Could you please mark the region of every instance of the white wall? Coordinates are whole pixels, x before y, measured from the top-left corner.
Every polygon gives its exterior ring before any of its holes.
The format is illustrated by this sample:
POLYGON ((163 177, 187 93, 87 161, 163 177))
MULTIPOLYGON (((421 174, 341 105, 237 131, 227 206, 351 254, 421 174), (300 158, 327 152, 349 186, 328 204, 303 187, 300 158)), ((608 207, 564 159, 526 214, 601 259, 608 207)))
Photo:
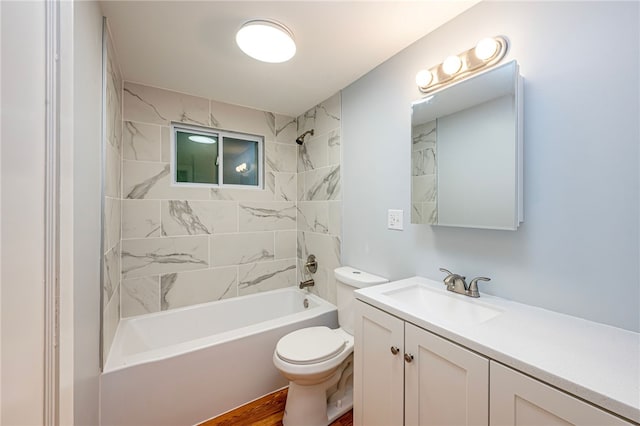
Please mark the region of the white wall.
POLYGON ((1 2, 0 38, 1 68, 0 72, 1 172, 0 201, 1 205, 0 244, 2 248, 0 260, 1 270, 0 282, 1 304, 0 331, 1 351, 0 355, 1 425, 35 425, 43 423, 44 373, 44 287, 44 121, 45 67, 44 2, 1 2))
POLYGON ((639 239, 639 54, 639 4, 635 2, 484 2, 469 10, 379 66, 343 91, 344 219, 343 263, 394 279, 419 275, 441 280, 440 266, 470 277, 480 275, 491 277, 493 282, 481 285, 480 291, 636 331, 640 330, 639 239), (516 232, 409 225, 410 201, 410 102, 421 97, 413 81, 417 70, 440 63, 447 55, 459 53, 473 46, 481 37, 505 34, 512 44, 505 60, 518 59, 525 81, 524 160, 525 221, 516 232), (386 210, 397 207, 405 210, 405 231, 386 230, 386 210))

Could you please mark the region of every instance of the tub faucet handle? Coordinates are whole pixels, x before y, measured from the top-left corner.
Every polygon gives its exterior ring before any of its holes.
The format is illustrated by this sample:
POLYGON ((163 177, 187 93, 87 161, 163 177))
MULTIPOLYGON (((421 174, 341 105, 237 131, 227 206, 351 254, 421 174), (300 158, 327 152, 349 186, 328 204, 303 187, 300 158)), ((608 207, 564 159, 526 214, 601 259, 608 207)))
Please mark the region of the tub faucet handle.
POLYGON ((310 254, 307 259, 305 266, 306 270, 310 273, 313 274, 317 272, 318 264, 318 263, 315 256, 316 255, 310 254))

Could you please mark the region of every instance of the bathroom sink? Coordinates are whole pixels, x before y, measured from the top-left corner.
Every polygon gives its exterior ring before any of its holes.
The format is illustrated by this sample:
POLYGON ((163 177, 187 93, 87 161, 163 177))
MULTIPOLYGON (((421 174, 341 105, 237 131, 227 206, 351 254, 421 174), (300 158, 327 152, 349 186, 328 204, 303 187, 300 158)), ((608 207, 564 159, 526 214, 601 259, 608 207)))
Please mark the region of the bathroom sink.
POLYGON ((453 322, 463 325, 469 325, 478 324, 489 320, 501 314, 502 310, 483 304, 476 299, 466 300, 464 295, 449 294, 430 289, 424 285, 415 284, 398 289, 390 290, 381 294, 402 304, 404 308, 413 312, 421 313, 435 319, 440 319, 449 322, 453 322))

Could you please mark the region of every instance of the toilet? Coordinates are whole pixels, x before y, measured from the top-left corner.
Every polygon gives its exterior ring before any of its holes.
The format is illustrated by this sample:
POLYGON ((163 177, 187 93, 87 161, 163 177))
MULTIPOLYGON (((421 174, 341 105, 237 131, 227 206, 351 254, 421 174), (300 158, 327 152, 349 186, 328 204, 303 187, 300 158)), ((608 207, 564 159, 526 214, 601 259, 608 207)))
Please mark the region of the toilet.
POLYGON ((284 377, 290 381, 283 422, 286 426, 325 426, 349 410, 353 404, 353 363, 354 291, 361 288, 384 283, 389 280, 348 267, 341 267, 333 270, 337 281, 337 300, 339 328, 333 329, 326 327, 311 327, 297 330, 286 335, 278 341, 273 357, 274 364, 284 377))

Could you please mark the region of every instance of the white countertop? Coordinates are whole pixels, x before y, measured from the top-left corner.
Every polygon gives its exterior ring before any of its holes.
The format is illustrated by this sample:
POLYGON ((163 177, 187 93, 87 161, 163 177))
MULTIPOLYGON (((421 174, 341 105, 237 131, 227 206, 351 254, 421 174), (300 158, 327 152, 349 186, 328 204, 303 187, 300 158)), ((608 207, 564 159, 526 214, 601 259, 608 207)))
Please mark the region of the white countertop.
POLYGON ((357 290, 356 298, 418 326, 469 348, 486 356, 628 419, 640 423, 640 334, 618 328, 483 294, 477 299, 448 292, 443 283, 420 277, 415 277, 357 290), (409 303, 403 303, 382 293, 417 284, 426 286, 431 290, 502 310, 502 314, 479 324, 464 325, 433 315, 409 303))

